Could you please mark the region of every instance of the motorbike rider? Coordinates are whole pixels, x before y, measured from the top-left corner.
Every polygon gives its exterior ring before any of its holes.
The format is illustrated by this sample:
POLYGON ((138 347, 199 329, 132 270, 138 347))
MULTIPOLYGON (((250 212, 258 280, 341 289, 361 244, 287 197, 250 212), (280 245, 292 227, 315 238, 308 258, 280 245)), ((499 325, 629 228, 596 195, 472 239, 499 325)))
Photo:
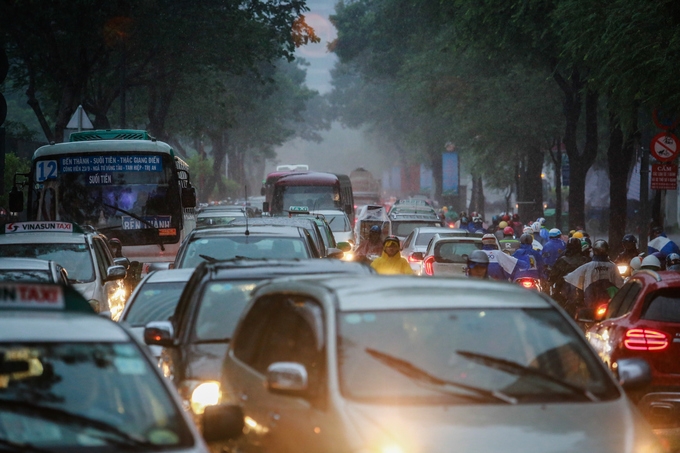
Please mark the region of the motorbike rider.
POLYGON ((607 241, 598 238, 593 245, 593 260, 582 265, 564 277, 565 286, 568 291, 568 307, 564 307, 570 314, 575 315, 581 307, 596 309, 601 302, 608 302, 623 284, 623 280, 616 265, 609 258, 609 247, 607 241))
POLYGON ((680 248, 674 242, 667 238, 662 226, 654 226, 651 230, 647 253, 649 255, 656 252, 660 252, 664 261, 666 256, 672 253, 680 254, 680 248))
POLYGON ((489 278, 488 272, 489 262, 489 258, 487 254, 482 250, 474 250, 468 257, 467 261, 466 276, 487 279, 489 278))
POLYGON ((545 267, 541 253, 532 247, 533 239, 531 235, 525 233, 520 237, 520 241, 519 249, 514 252, 512 256, 522 262, 521 275, 526 277, 530 277, 544 281, 547 276, 545 267))
POLYGON ((566 303, 566 295, 563 294, 564 276, 575 270, 586 262, 581 253, 581 240, 573 237, 568 239, 564 254, 557 259, 554 265, 550 269, 548 278, 552 297, 562 305, 566 303))
POLYGON ((659 257, 654 254, 651 254, 644 257, 641 262, 640 270, 648 270, 657 271, 662 270, 662 265, 659 257))
POLYGON ((413 275, 413 272, 407 259, 403 258, 400 254, 400 245, 399 238, 395 236, 387 236, 383 242, 383 248, 382 255, 371 263, 371 267, 375 269, 378 274, 398 274, 413 275))
POLYGON ((564 252, 567 246, 561 238, 562 233, 558 228, 554 228, 549 231, 549 239, 542 249, 542 257, 545 265, 548 269, 552 268, 557 260, 564 252))
POLYGON ((519 240, 515 239, 514 234, 514 230, 511 226, 506 226, 503 230, 503 238, 499 240, 501 250, 510 255, 512 255, 515 251, 519 249, 520 245, 519 240))
POLYGON ((513 280, 520 267, 517 259, 500 251, 496 242, 496 237, 492 234, 485 234, 482 238, 482 251, 487 254, 489 260, 488 271, 489 277, 496 280, 511 281, 513 280))
POLYGON ((582 255, 587 262, 593 261, 592 260, 592 244, 589 238, 585 237, 581 239, 582 253, 582 255))
MULTIPOLYGON (((523 233, 522 234, 529 234, 532 238, 532 249, 540 251, 543 247, 541 243, 535 239, 533 229, 531 226, 528 226, 523 229, 523 233)), ((519 236, 521 239, 521 235, 519 236)))
POLYGON ((623 249, 614 261, 618 266, 626 266, 627 268, 622 275, 629 276, 631 271, 629 263, 632 259, 640 254, 640 252, 637 247, 637 240, 634 234, 627 234, 623 236, 622 243, 623 249))
POLYGON ((354 254, 356 258, 365 259, 370 255, 380 255, 383 250, 383 243, 381 240, 381 228, 377 224, 370 227, 368 239, 361 242, 355 251, 354 254))
POLYGON ((666 270, 680 272, 680 254, 676 253, 672 253, 666 256, 666 270))

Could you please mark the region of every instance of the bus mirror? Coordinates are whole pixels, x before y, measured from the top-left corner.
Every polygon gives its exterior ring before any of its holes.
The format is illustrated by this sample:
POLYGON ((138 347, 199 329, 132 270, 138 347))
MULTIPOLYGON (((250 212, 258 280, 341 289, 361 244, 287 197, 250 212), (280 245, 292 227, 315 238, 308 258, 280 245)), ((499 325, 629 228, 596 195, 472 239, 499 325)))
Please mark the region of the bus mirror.
POLYGON ((16 185, 15 185, 10 192, 9 197, 9 208, 10 212, 23 212, 23 206, 24 202, 23 197, 23 191, 19 190, 16 185))
POLYGON ((263 202, 262 212, 268 213, 269 211, 269 203, 265 201, 266 202, 263 202))
POLYGON ((350 204, 346 204, 344 209, 346 214, 349 216, 351 216, 353 212, 353 206, 350 204))
POLYGON ((182 195, 182 204, 184 208, 196 208, 196 191, 194 187, 190 186, 188 187, 182 188, 181 197, 182 195))

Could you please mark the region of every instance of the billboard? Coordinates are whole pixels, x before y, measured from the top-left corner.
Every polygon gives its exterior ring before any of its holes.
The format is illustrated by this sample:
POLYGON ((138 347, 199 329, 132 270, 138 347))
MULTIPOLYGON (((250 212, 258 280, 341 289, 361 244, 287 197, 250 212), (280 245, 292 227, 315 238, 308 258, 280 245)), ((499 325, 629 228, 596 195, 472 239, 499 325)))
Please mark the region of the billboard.
POLYGON ((457 196, 459 193, 459 157, 457 152, 447 152, 442 154, 442 195, 457 196))

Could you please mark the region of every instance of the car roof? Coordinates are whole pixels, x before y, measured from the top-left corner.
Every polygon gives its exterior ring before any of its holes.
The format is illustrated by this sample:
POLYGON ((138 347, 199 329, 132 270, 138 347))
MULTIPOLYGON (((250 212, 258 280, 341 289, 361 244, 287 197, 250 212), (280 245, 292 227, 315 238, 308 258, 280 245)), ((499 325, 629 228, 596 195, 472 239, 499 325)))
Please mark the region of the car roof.
POLYGON ((236 225, 245 226, 246 224, 256 226, 265 226, 269 225, 276 226, 291 226, 308 227, 315 224, 314 219, 307 217, 293 216, 295 217, 279 216, 268 216, 266 217, 259 217, 246 219, 242 218, 235 219, 230 225, 236 225))
MULTIPOLYGON (((301 227, 296 226, 278 225, 250 225, 250 222, 248 225, 249 236, 270 236, 293 237, 302 237, 300 230, 301 227)), ((214 236, 233 236, 238 235, 245 236, 245 223, 237 225, 215 226, 207 226, 203 228, 193 230, 190 237, 193 239, 198 238, 204 238, 214 236)))
POLYGON ((24 258, 2 257, 0 260, 0 269, 25 270, 51 270, 51 266, 55 265, 53 261, 44 260, 35 258, 24 258))
POLYGON ((44 232, 25 232, 27 233, 7 234, 0 234, 0 244, 24 244, 47 243, 53 244, 60 243, 74 243, 74 244, 86 242, 87 233, 66 233, 44 232))
POLYGON ((339 276, 314 278, 302 277, 273 280, 259 287, 257 291, 257 297, 264 293, 306 291, 315 292, 324 291, 332 293, 334 297, 326 298, 335 301, 335 308, 340 311, 351 311, 411 309, 472 308, 476 309, 509 308, 555 308, 545 296, 527 291, 517 285, 487 280, 460 277, 439 278, 435 277, 426 279, 414 276, 403 276, 356 275, 352 276, 338 275, 339 276))
POLYGON ((211 279, 235 279, 246 278, 269 279, 281 276, 323 274, 376 274, 373 269, 363 264, 333 259, 314 260, 304 259, 279 260, 273 259, 255 259, 251 260, 236 259, 200 264, 208 269, 211 279))
POLYGON ((646 284, 654 284, 659 288, 680 286, 680 272, 668 271, 637 270, 631 277, 631 279, 641 280, 646 284))
POLYGON ((127 342, 131 339, 122 328, 114 322, 96 314, 85 314, 66 312, 36 312, 23 310, 9 311, 2 310, 0 318, 0 342, 38 341, 43 342, 127 342))
POLYGON ((187 282, 193 273, 194 268, 184 268, 182 269, 176 269, 156 270, 149 273, 145 280, 145 283, 155 283, 178 282, 187 282))
MULTIPOLYGON (((449 228, 443 226, 437 227, 430 226, 427 226, 423 227, 417 227, 413 230, 416 234, 427 233, 444 233, 452 231, 456 231, 449 228)), ((465 230, 460 230, 463 231, 465 230)))

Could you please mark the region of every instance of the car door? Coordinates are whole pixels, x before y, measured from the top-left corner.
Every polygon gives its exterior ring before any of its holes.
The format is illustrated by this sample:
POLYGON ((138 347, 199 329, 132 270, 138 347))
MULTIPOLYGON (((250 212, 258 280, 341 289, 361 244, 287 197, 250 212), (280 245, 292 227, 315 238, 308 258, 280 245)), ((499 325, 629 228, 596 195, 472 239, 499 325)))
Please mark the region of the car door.
POLYGON ((236 334, 225 371, 228 386, 243 406, 246 419, 246 440, 250 448, 256 447, 256 451, 290 453, 302 451, 331 453, 341 449, 337 430, 339 424, 333 421, 333 414, 328 408, 326 352, 324 338, 323 311, 317 302, 305 297, 276 295, 257 300, 243 321, 236 334), (304 365, 309 375, 309 388, 305 394, 287 394, 271 392, 266 386, 266 369, 274 362, 296 362, 304 365))

